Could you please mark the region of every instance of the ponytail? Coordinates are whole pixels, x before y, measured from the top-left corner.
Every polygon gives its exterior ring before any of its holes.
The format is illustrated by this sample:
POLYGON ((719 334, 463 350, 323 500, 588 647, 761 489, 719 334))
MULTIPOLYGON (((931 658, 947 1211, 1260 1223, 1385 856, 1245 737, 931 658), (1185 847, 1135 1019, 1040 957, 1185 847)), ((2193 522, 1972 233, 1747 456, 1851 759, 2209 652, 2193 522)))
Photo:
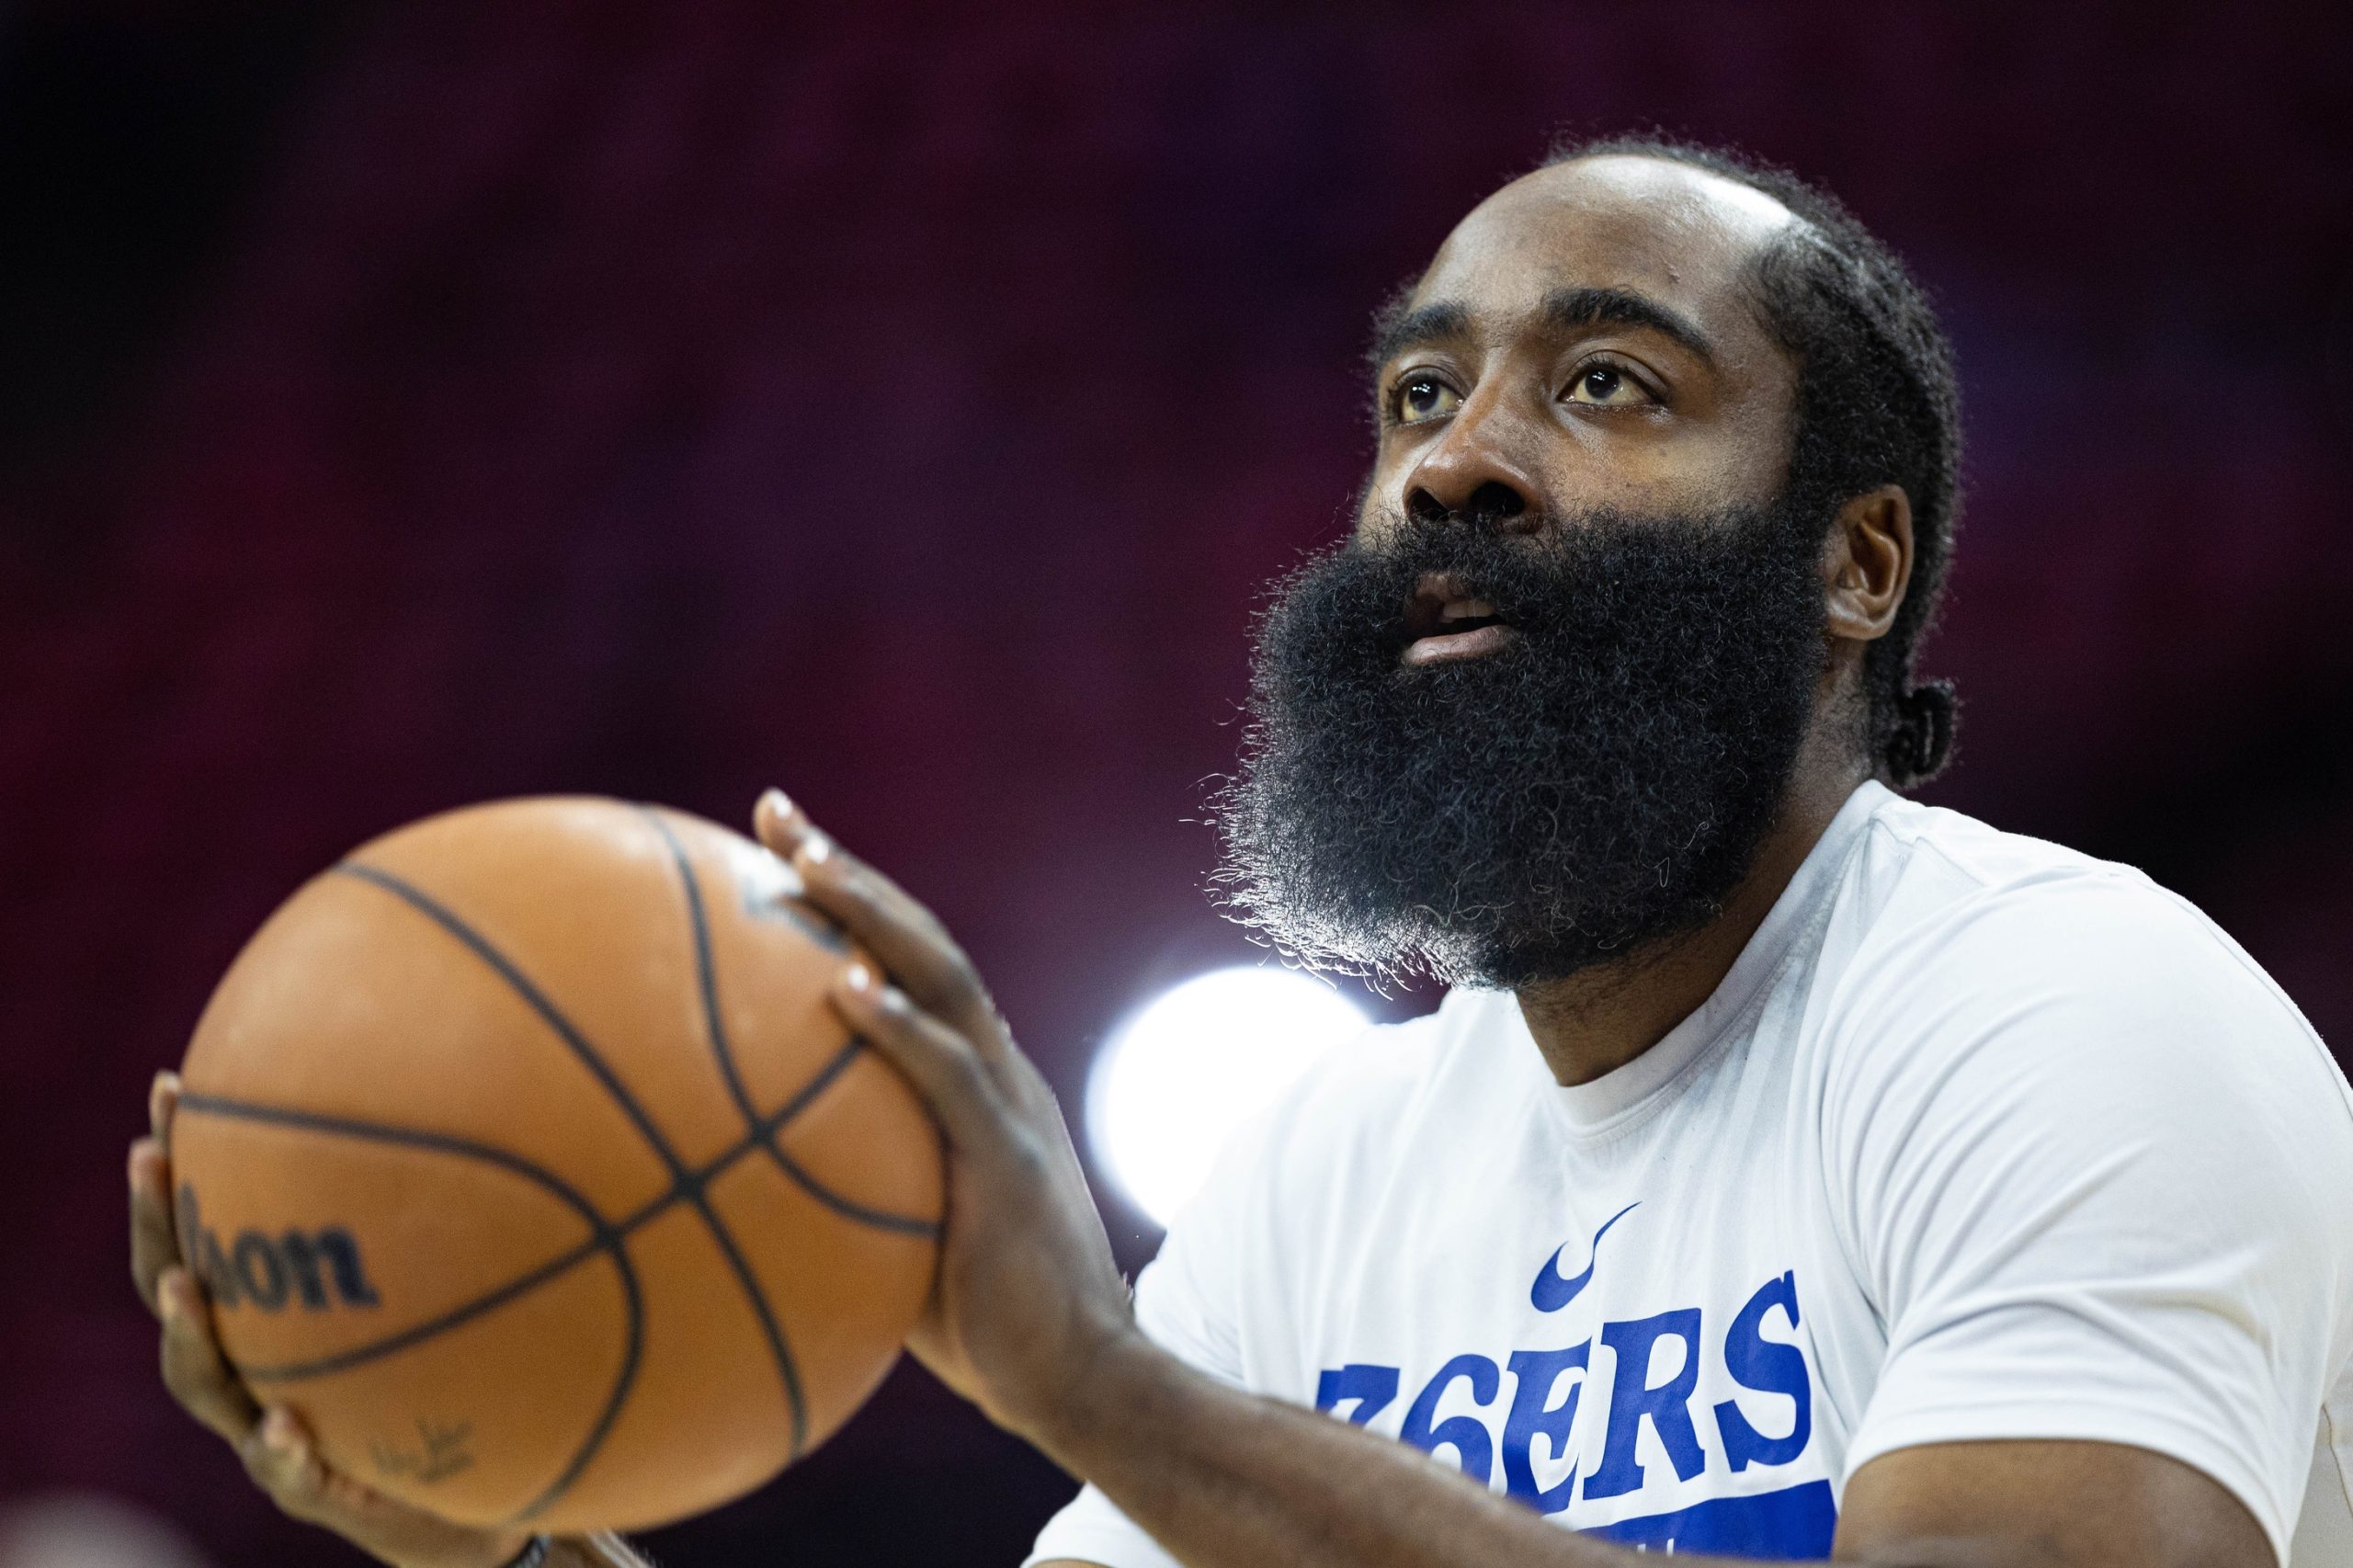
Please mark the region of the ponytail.
POLYGON ((1915 686, 1901 682, 1893 701, 1893 722, 1887 728, 1881 745, 1881 764, 1891 784, 1902 790, 1930 781, 1947 764, 1951 755, 1957 706, 1952 682, 1938 680, 1915 686))

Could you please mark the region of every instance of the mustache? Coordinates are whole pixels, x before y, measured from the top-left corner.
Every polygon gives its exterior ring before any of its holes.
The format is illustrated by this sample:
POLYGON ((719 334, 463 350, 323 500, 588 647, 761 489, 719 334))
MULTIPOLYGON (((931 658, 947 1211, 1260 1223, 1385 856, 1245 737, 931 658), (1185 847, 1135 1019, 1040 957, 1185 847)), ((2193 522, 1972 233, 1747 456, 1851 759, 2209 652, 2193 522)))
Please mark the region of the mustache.
POLYGON ((1722 544, 1754 512, 1730 510, 1695 517, 1655 516, 1608 506, 1552 515, 1541 528, 1529 532, 1519 517, 1509 529, 1480 517, 1419 520, 1391 506, 1366 515, 1352 538, 1316 556, 1277 587, 1277 596, 1312 575, 1335 585, 1366 631, 1394 653, 1427 630, 1427 609, 1415 604, 1439 584, 1446 594, 1483 601, 1496 617, 1524 634, 1540 638, 1574 634, 1573 603, 1587 610, 1616 610, 1629 594, 1658 585, 1635 580, 1649 546, 1679 539, 1697 569, 1711 541, 1722 544))

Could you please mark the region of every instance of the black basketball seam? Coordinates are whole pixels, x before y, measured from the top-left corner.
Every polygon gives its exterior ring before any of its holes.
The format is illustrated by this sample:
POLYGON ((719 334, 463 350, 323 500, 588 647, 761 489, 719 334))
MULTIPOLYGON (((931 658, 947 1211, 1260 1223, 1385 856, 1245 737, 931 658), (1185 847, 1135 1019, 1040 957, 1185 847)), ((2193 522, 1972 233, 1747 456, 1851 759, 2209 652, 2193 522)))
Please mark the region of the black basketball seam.
POLYGON ((938 1222, 872 1209, 831 1191, 775 1142, 764 1140, 761 1145, 779 1168, 812 1198, 838 1215, 864 1227, 937 1241, 944 1229, 938 1222))
POLYGON ((312 1361, 263 1367, 236 1366, 240 1375, 250 1381, 290 1381, 338 1371, 395 1351, 512 1300, 518 1290, 545 1281, 598 1251, 617 1247, 627 1231, 609 1222, 582 1194, 551 1172, 510 1152, 457 1137, 183 1090, 177 1104, 188 1110, 370 1141, 421 1147, 499 1166, 544 1187, 580 1215, 591 1228, 590 1239, 475 1300, 384 1340, 312 1361))
MULTIPOLYGON (((373 1141, 417 1146, 491 1163, 548 1185, 588 1218, 596 1237, 490 1290, 392 1335, 310 1361, 261 1367, 236 1366, 239 1374, 252 1381, 290 1381, 338 1372, 402 1350, 482 1314, 551 1280, 603 1249, 613 1248, 686 1199, 674 1185, 619 1221, 608 1221, 553 1174, 503 1149, 442 1134, 185 1091, 179 1103, 192 1110, 373 1141)), ((746 1137, 692 1175, 697 1184, 709 1185, 811 1101, 858 1052, 854 1042, 833 1059, 787 1104, 746 1137)))
POLYGON ((785 1339, 784 1334, 730 1231, 722 1224, 699 1187, 684 1195, 700 1215, 752 1305, 770 1348, 785 1387, 791 1422, 791 1438, 789 1458, 798 1458, 806 1442, 806 1410, 797 1366, 785 1339))
POLYGON ((601 1252, 611 1255, 601 1241, 583 1243, 486 1293, 388 1336, 312 1360, 255 1367, 238 1363, 235 1370, 248 1382, 296 1381, 330 1375, 392 1355, 480 1317, 552 1280, 601 1252))
POLYGON ((583 1064, 586 1066, 635 1126, 674 1177, 684 1175, 682 1164, 651 1118, 578 1028, 514 962, 465 921, 421 890, 393 875, 360 862, 346 861, 334 868, 336 871, 368 882, 397 897, 438 926, 497 973, 551 1028, 583 1064))
POLYGON ((791 1427, 790 1457, 798 1458, 805 1446, 807 1416, 799 1371, 781 1328, 734 1240, 703 1194, 702 1178, 692 1176, 647 1114, 578 1028, 504 953, 460 917, 422 891, 393 875, 360 862, 345 861, 335 869, 392 894, 438 926, 499 975, 549 1026, 608 1091, 670 1172, 674 1189, 697 1210, 745 1295, 769 1346, 786 1394, 791 1427))
MULTIPOLYGON (((714 951, 699 881, 677 837, 656 807, 639 807, 664 841, 681 881, 696 954, 699 986, 707 1036, 728 1090, 749 1128, 757 1131, 763 1121, 741 1076, 719 1003, 714 951)), ((790 1157, 769 1137, 761 1137, 761 1145, 779 1170, 822 1205, 844 1218, 870 1228, 935 1239, 942 1233, 939 1222, 875 1209, 835 1192, 790 1157)), ((853 1035, 849 1045, 779 1113, 776 1131, 838 1074, 865 1042, 853 1035)))
POLYGON ((551 1172, 510 1152, 445 1134, 389 1127, 346 1118, 268 1107, 182 1090, 177 1109, 433 1150, 488 1163, 535 1182, 575 1210, 592 1228, 590 1241, 462 1306, 369 1346, 316 1360, 274 1368, 235 1368, 246 1382, 290 1381, 324 1375, 390 1355, 491 1312, 600 1252, 612 1261, 624 1290, 624 1346, 620 1364, 600 1415, 558 1476, 516 1520, 527 1519, 546 1507, 574 1482, 602 1444, 631 1389, 642 1358, 643 1317, 642 1291, 624 1243, 629 1227, 614 1227, 582 1194, 551 1172))
POLYGON ((753 1122, 754 1141, 789 1173, 801 1178, 803 1187, 813 1198, 868 1226, 936 1240, 943 1233, 941 1223, 869 1209, 832 1192, 802 1171, 777 1141, 790 1122, 826 1090, 869 1046, 862 1038, 855 1036, 776 1113, 753 1122))
POLYGON ((510 1523, 521 1523, 535 1517, 560 1498, 574 1483, 601 1449, 624 1405, 642 1351, 642 1300, 635 1272, 626 1260, 626 1245, 616 1245, 614 1251, 628 1302, 626 1363, 630 1377, 617 1381, 601 1413, 565 1467, 531 1504, 510 1518, 510 1523))

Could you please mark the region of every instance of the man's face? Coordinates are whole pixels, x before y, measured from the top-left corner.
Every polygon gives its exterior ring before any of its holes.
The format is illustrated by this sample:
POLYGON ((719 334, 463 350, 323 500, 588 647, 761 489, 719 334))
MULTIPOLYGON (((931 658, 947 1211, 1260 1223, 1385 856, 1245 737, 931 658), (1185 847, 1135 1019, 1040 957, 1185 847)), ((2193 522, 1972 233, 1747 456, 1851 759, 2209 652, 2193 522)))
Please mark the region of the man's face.
POLYGON ((1287 582, 1262 631, 1245 771, 1221 800, 1231 904, 1284 945, 1311 957, 1511 986, 1565 975, 1711 917, 1775 822, 1824 670, 1823 554, 1829 517, 1818 500, 1784 495, 1794 370, 1752 315, 1743 283, 1754 246, 1789 219, 1777 203, 1717 177, 1649 159, 1608 158, 1548 170, 1508 187, 1464 220, 1384 333, 1377 384, 1382 438, 1352 540, 1287 582))
POLYGON ((1657 158, 1606 157, 1545 169, 1506 187, 1472 211, 1449 237, 1403 310, 1385 322, 1375 388, 1381 436, 1358 522, 1359 535, 1374 546, 1395 524, 1472 511, 1480 498, 1519 507, 1515 525, 1540 537, 1597 508, 1662 519, 1766 502, 1779 490, 1789 451, 1795 369, 1754 315, 1744 288, 1747 261, 1790 217, 1779 203, 1742 185, 1657 158))

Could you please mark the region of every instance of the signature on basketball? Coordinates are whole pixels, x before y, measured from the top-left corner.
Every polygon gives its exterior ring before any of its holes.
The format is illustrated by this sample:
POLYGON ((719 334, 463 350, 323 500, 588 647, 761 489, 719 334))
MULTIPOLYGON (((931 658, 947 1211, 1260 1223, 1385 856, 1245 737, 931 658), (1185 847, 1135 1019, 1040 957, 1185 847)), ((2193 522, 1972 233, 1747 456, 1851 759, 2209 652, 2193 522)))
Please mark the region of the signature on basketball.
POLYGON ((370 1441, 370 1456, 380 1474, 430 1483, 464 1471, 472 1464, 473 1459, 466 1445, 472 1430, 470 1421, 443 1426, 420 1418, 416 1424, 421 1446, 412 1450, 379 1440, 370 1441))

